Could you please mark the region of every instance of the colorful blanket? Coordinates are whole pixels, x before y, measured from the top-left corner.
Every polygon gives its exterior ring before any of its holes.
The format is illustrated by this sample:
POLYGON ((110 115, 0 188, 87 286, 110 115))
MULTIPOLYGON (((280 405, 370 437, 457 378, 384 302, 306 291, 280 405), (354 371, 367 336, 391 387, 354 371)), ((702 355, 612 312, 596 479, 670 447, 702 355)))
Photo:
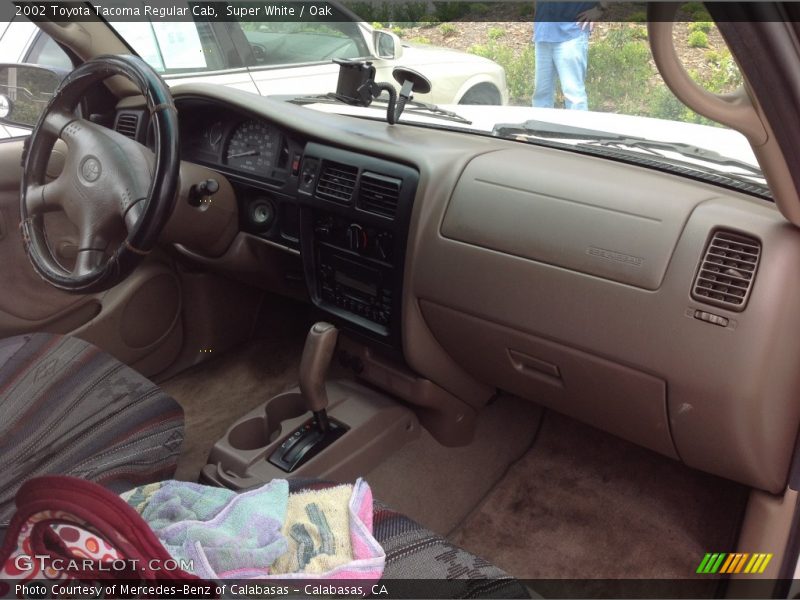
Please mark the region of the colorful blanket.
POLYGON ((286 480, 275 480, 259 488, 239 494, 226 489, 184 482, 172 481, 142 486, 124 494, 122 498, 141 515, 174 558, 193 561, 193 573, 211 579, 237 578, 362 579, 377 581, 382 576, 386 553, 372 535, 373 498, 368 484, 360 478, 355 485, 342 485, 290 494, 286 480))
POLYGON ((139 512, 171 555, 177 560, 192 561, 194 573, 208 579, 244 577, 240 572, 268 567, 287 550, 287 542, 281 531, 286 515, 289 486, 285 480, 275 480, 259 488, 241 494, 225 489, 184 482, 172 481, 133 490, 122 497, 139 512))

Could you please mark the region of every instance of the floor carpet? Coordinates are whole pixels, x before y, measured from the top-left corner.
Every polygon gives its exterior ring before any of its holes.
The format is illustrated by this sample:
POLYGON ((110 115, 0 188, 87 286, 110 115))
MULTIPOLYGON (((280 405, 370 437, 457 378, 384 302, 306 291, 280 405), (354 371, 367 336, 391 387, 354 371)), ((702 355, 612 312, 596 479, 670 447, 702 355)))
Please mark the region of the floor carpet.
POLYGON ((529 402, 510 397, 502 397, 487 407, 479 414, 473 443, 463 447, 448 448, 441 445, 423 429, 420 438, 403 447, 366 476, 375 496, 395 509, 410 516, 428 528, 445 535, 457 527, 503 476, 510 465, 525 453, 536 436, 542 413, 541 409, 529 402))
POLYGON ((212 446, 239 417, 275 395, 295 385, 304 340, 302 336, 296 339, 286 338, 248 342, 238 349, 188 370, 162 384, 162 388, 179 402, 184 410, 186 435, 175 478, 181 480, 196 481, 212 446))
MULTIPOLYGON (((747 497, 746 487, 687 468, 681 464, 570 419, 548 412, 533 447, 511 469, 450 539, 522 579, 559 578, 599 579, 604 578, 691 578, 705 552, 732 550, 747 497)), ((714 594, 715 583, 701 582, 696 591, 705 596, 714 594)))

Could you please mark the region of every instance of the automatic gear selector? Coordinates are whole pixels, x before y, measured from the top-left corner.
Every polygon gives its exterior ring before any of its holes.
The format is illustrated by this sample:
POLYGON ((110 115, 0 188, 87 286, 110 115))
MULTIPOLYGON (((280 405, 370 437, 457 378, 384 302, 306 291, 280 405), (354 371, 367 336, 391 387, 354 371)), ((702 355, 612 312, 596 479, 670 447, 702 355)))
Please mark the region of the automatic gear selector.
POLYGON ((314 418, 297 429, 269 456, 269 462, 287 472, 292 471, 339 439, 347 430, 346 426, 329 418, 327 414, 328 398, 325 386, 326 374, 336 346, 338 331, 334 325, 324 322, 318 322, 313 325, 308 333, 300 365, 299 386, 304 402, 314 418))

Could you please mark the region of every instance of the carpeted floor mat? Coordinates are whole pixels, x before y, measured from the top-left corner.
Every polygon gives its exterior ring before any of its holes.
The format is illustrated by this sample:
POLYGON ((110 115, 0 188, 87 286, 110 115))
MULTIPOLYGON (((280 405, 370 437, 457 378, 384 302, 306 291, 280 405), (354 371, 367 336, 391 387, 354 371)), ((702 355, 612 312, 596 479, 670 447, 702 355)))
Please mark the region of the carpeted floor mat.
POLYGON ((403 447, 366 476, 377 498, 399 511, 408 515, 426 527, 444 535, 456 528, 500 479, 512 463, 525 453, 534 439, 540 423, 542 409, 527 401, 511 397, 500 397, 479 413, 474 440, 468 446, 453 448, 444 447, 423 429, 420 438, 403 447))
MULTIPOLYGON (((513 467, 462 526, 451 536, 451 540, 522 579, 561 578, 592 579, 611 578, 691 578, 706 551, 733 551, 747 496, 746 487, 686 467, 681 464, 560 415, 548 411, 534 446, 513 467)), ((715 582, 698 581, 697 595, 714 595, 715 582)))
POLYGON ((296 385, 299 362, 304 342, 303 334, 299 332, 296 336, 248 342, 238 349, 188 370, 162 384, 163 389, 180 403, 184 410, 186 435, 181 456, 175 478, 195 482, 212 446, 236 419, 276 394, 296 385))

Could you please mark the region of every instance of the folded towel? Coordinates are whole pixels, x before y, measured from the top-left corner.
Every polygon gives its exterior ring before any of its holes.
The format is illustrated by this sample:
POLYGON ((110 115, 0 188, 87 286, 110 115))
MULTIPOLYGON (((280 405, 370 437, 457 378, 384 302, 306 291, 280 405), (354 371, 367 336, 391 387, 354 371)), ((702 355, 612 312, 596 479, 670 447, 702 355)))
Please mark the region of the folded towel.
POLYGON ((122 495, 123 499, 139 512, 174 558, 194 561, 194 573, 204 578, 275 579, 354 579, 378 581, 383 573, 386 553, 372 535, 373 500, 371 490, 365 481, 358 479, 355 485, 344 485, 288 495, 288 483, 284 480, 276 480, 256 490, 239 494, 226 489, 174 481, 142 486, 122 495))
POLYGON ((289 578, 306 578, 367 579, 377 581, 382 576, 385 560, 385 553, 372 534, 373 500, 371 490, 365 481, 358 479, 355 485, 342 485, 321 490, 307 491, 290 495, 287 511, 287 518, 282 531, 289 544, 289 550, 272 565, 271 574, 276 577, 289 578))
POLYGON ((130 505, 137 509, 173 558, 193 561, 194 573, 204 578, 245 577, 239 571, 257 570, 266 574, 270 565, 288 549, 287 542, 281 531, 286 518, 288 495, 288 483, 284 480, 274 480, 264 486, 241 494, 225 489, 178 481, 168 481, 156 486, 145 486, 123 496, 130 505))

